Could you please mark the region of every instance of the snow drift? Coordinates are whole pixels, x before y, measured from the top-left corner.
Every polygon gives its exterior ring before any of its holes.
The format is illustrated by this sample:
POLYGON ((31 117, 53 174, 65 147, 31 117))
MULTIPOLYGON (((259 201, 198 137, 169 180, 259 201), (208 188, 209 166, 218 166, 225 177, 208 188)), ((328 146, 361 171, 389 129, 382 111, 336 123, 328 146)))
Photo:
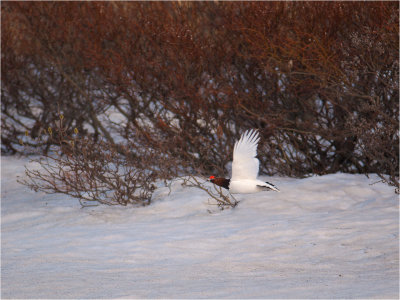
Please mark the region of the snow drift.
POLYGON ((207 203, 207 194, 200 190, 181 186, 179 182, 174 183, 170 195, 168 188, 158 188, 153 196, 153 204, 146 207, 119 207, 99 206, 82 209, 77 201, 62 195, 47 195, 30 191, 16 182, 16 175, 23 175, 25 160, 2 156, 1 196, 2 200, 2 298, 399 298, 398 198, 391 187, 381 183, 371 184, 379 180, 376 176, 367 177, 360 175, 338 174, 300 179, 274 177, 273 181, 280 187, 281 193, 264 192, 250 195, 236 195, 240 203, 236 208, 218 212, 207 203))

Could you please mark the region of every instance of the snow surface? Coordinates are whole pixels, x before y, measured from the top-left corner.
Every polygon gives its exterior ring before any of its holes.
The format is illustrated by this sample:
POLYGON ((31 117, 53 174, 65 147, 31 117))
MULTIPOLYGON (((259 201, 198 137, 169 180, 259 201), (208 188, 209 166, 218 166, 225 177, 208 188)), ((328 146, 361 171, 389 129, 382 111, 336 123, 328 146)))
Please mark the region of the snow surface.
POLYGON ((104 206, 81 208, 77 200, 61 195, 47 195, 31 191, 16 182, 16 175, 23 175, 26 159, 2 157, 1 197, 2 281, 1 298, 267 298, 399 298, 399 200, 393 189, 383 183, 371 184, 379 179, 375 176, 339 174, 303 179, 263 178, 277 185, 282 193, 270 192, 235 196, 241 201, 235 209, 212 213, 208 213, 207 195, 199 189, 184 187, 178 182, 174 183, 170 196, 166 187, 156 190, 152 205, 145 207, 114 207, 104 206))

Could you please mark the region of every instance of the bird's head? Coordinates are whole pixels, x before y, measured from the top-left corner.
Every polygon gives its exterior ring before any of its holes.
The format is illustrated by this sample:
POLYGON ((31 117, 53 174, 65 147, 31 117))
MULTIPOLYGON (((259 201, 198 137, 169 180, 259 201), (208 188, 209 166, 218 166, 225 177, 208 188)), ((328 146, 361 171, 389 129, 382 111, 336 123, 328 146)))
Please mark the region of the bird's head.
POLYGON ((212 175, 206 180, 213 183, 215 178, 216 177, 212 175))
POLYGON ((230 179, 227 179, 220 177, 211 176, 206 180, 210 182, 226 189, 229 189, 230 179))

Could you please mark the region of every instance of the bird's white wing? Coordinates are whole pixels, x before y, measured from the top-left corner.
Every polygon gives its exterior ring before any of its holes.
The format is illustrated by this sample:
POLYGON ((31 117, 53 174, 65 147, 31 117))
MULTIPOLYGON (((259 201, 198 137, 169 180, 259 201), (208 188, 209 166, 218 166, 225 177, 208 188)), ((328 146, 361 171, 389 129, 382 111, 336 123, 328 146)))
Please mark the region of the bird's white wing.
POLYGON ((232 181, 238 180, 251 179, 256 179, 258 174, 259 166, 259 161, 256 157, 257 153, 257 147, 259 139, 258 131, 254 130, 247 130, 235 144, 233 153, 232 174, 232 181))

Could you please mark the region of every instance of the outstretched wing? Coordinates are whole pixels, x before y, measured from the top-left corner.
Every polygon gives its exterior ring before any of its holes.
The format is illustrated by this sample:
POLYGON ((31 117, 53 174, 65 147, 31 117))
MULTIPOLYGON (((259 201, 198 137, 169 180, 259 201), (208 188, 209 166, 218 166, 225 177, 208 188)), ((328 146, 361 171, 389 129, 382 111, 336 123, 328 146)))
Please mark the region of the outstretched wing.
POLYGON ((259 139, 258 131, 254 130, 247 130, 235 144, 233 153, 232 174, 232 181, 238 180, 251 179, 256 179, 258 174, 259 166, 259 161, 256 157, 257 153, 257 147, 259 139))

